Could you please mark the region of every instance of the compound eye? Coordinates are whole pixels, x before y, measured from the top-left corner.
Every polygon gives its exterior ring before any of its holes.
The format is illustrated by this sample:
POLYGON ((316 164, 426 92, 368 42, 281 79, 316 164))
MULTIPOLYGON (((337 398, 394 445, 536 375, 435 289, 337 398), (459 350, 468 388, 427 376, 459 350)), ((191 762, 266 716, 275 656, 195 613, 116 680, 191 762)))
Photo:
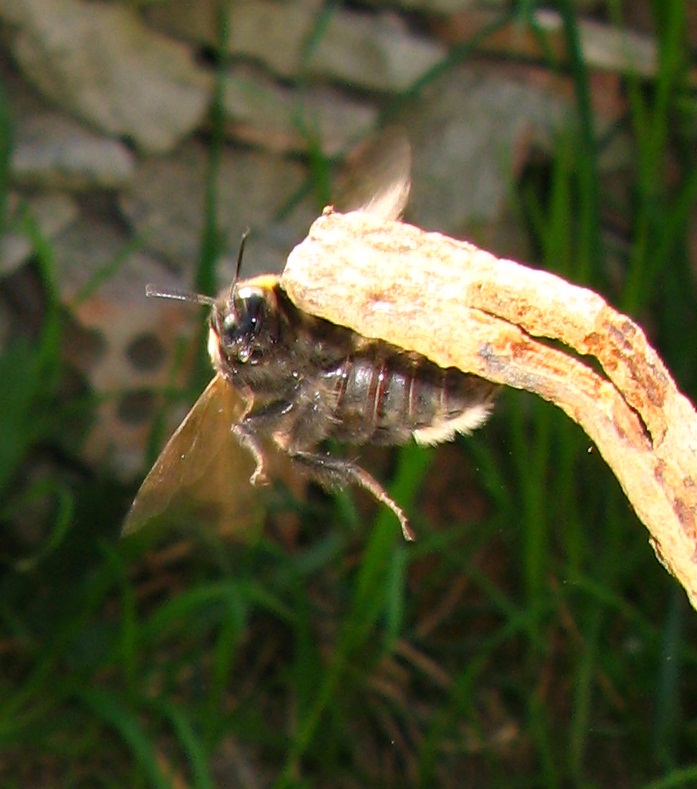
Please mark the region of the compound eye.
POLYGON ((237 327, 239 332, 242 336, 255 335, 258 333, 263 315, 264 303, 263 295, 253 290, 243 289, 238 293, 239 299, 237 321, 237 327))
POLYGON ((237 316, 233 313, 229 312, 223 318, 221 329, 221 338, 226 345, 232 345, 237 341, 240 335, 240 328, 237 320, 237 316))
POLYGON ((257 291, 252 291, 246 292, 243 289, 240 293, 240 328, 244 333, 251 332, 255 335, 259 329, 263 313, 265 304, 263 295, 257 291))
POLYGON ((234 307, 223 318, 221 328, 222 341, 229 346, 247 342, 255 337, 259 333, 264 312, 264 297, 259 291, 244 288, 235 296, 234 307))

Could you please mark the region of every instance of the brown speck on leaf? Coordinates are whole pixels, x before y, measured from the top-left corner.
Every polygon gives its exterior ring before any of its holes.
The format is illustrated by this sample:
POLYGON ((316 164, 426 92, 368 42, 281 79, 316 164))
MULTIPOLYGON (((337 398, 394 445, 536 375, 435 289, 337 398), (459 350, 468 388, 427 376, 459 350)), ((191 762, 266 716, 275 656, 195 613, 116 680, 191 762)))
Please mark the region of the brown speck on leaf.
POLYGON ((681 499, 677 499, 674 503, 674 508, 679 520, 683 525, 686 531, 692 540, 696 540, 697 536, 697 530, 695 526, 695 517, 694 512, 690 505, 681 499))

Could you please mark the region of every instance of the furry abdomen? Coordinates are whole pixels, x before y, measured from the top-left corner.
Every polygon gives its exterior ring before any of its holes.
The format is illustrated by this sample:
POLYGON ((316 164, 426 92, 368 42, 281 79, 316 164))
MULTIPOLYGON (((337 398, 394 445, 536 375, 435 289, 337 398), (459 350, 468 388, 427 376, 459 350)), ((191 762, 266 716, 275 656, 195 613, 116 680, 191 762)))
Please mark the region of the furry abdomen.
POLYGON ((457 432, 468 433, 483 423, 489 414, 497 386, 486 381, 452 368, 443 369, 426 359, 413 354, 396 353, 385 357, 348 357, 338 368, 324 376, 327 383, 331 383, 334 404, 330 437, 351 443, 404 444, 412 437, 419 443, 431 444, 452 439, 457 432))

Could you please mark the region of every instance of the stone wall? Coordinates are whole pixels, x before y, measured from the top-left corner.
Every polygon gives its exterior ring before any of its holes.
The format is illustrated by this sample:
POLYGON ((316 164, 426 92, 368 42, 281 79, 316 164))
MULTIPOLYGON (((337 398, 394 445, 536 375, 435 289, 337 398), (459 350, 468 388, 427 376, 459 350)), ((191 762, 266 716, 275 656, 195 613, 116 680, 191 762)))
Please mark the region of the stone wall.
MULTIPOLYGON (((252 227, 244 275, 279 270, 322 206, 310 164, 339 157, 386 119, 406 127, 414 150, 413 199, 406 216, 414 223, 454 235, 467 234, 497 252, 521 256, 520 236, 511 217, 510 199, 516 179, 531 155, 550 150, 553 139, 573 122, 572 86, 540 61, 536 41, 503 16, 507 3, 492 1, 410 0, 343 5, 311 0, 185 0, 126 2, 99 0, 0 0, 0 66, 14 143, 10 164, 9 226, 0 243, 0 274, 5 292, 25 294, 21 282, 31 268, 33 246, 26 232, 27 214, 51 246, 60 297, 75 319, 66 351, 70 361, 104 401, 86 452, 90 461, 108 462, 117 473, 129 478, 140 469, 157 388, 171 383, 176 337, 192 338, 200 315, 191 305, 144 300, 145 283, 192 288, 201 244, 214 107, 221 107, 224 138, 216 181, 218 222, 226 235, 226 251, 219 265, 220 286, 229 282, 238 239, 244 227, 252 227), (468 45, 498 21, 497 34, 483 37, 477 51, 468 45), (224 52, 225 66, 216 80, 216 53, 224 52)), ((617 114, 609 73, 653 67, 651 39, 587 26, 584 44, 604 78, 599 120, 609 124, 617 114), (602 34, 604 43, 594 56, 592 44, 602 34)), ((30 302, 0 302, 5 339, 30 302)), ((553 42, 559 41, 559 19, 549 14, 538 17, 553 42)), ((606 158, 606 167, 617 167, 622 155, 606 158)))

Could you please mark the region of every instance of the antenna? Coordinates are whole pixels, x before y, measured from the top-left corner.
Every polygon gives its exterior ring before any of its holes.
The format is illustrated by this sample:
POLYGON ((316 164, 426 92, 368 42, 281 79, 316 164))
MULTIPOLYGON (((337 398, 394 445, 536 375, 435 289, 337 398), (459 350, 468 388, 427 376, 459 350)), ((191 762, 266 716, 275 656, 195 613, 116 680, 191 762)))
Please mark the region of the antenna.
POLYGON ((147 284, 145 289, 146 297, 153 297, 171 299, 211 306, 215 304, 215 299, 211 297, 193 292, 174 288, 159 288, 152 284, 147 284))
MULTIPOLYGON (((174 288, 160 288, 152 284, 147 284, 145 291, 147 297, 173 299, 208 306, 213 306, 216 302, 216 298, 186 290, 174 288)), ((242 234, 236 262, 236 267, 235 276, 230 291, 230 299, 232 300, 234 296, 234 289, 239 278, 243 257, 245 243, 251 231, 248 226, 242 234)))
POLYGON ((231 285, 230 292, 230 299, 234 299, 234 290, 239 278, 243 257, 245 243, 251 231, 249 227, 246 227, 242 234, 239 248, 236 263, 236 267, 235 276, 231 285))

